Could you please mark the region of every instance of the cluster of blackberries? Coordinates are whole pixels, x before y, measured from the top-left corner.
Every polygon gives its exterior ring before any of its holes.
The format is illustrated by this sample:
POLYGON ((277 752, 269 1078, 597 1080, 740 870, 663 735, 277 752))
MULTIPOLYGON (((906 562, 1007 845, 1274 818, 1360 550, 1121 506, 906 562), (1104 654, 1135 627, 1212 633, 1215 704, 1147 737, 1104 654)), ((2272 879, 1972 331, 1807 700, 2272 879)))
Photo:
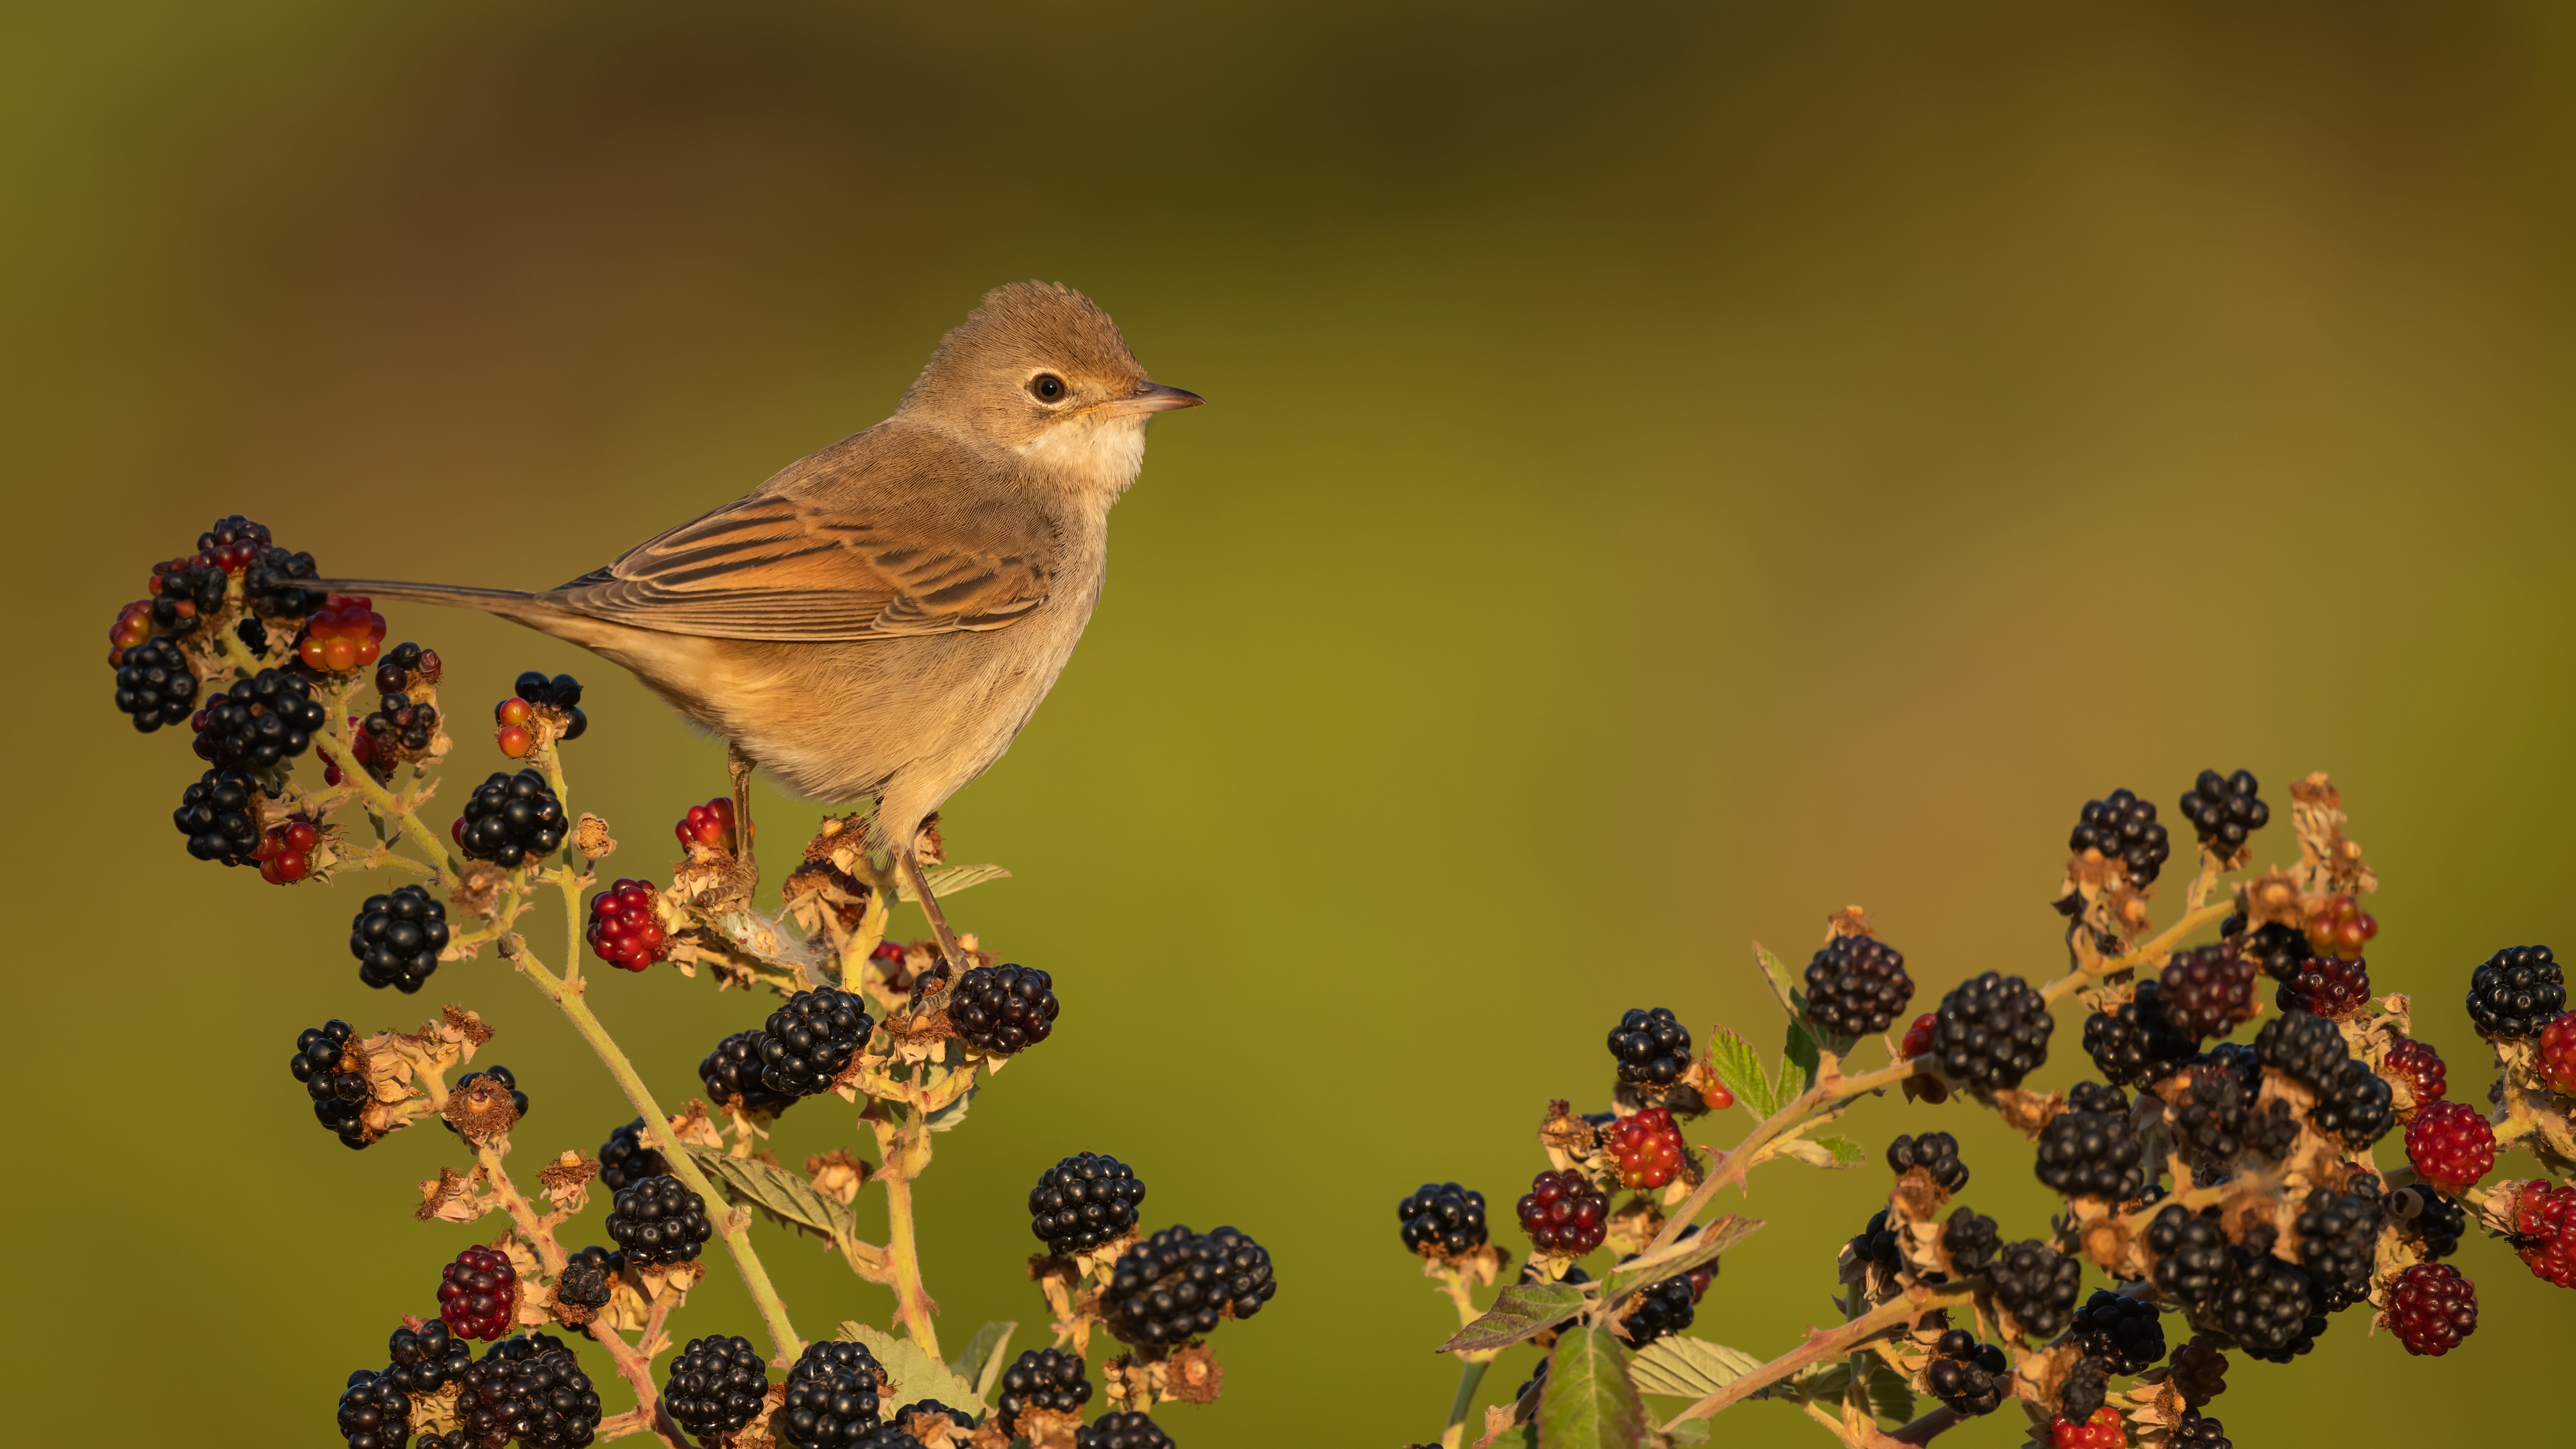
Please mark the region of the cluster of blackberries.
POLYGON ((763 1083, 762 1049, 767 1034, 761 1029, 749 1029, 726 1035, 699 1065, 698 1072, 713 1104, 722 1107, 738 1104, 738 1110, 752 1116, 776 1116, 799 1099, 769 1090, 763 1083))
POLYGON ((2263 1361, 2284 1363, 2309 1351, 2327 1326, 2310 1274, 2271 1253, 2268 1244, 2251 1242, 2233 1251, 2234 1270, 2221 1286, 2210 1316, 2215 1327, 2235 1339, 2248 1354, 2263 1361))
POLYGON ((2093 1012, 2084 1025, 2082 1043, 2089 1057, 2108 1080, 2118 1085, 2141 1086, 2164 1078, 2193 1055, 2198 1043, 2191 1035, 2174 1027, 2166 1013, 2159 981, 2140 982, 2133 999, 2120 1005, 2114 1013, 2093 1012))
POLYGON ((638 1117, 612 1131, 599 1153, 600 1179, 612 1194, 646 1178, 670 1175, 670 1167, 662 1152, 647 1143, 644 1120, 638 1117))
POLYGON ((1684 1331, 1694 1323, 1696 1302, 1690 1276, 1683 1274, 1656 1283, 1639 1291, 1620 1326, 1633 1347, 1641 1348, 1659 1338, 1684 1331))
POLYGON ((1119 1257, 1101 1291, 1101 1312, 1113 1334, 1123 1342, 1147 1346, 1175 1347, 1212 1332, 1223 1317, 1249 1318, 1275 1295, 1276 1285, 1268 1252, 1236 1229, 1225 1226, 1203 1235, 1177 1225, 1150 1236, 1119 1257))
POLYGON ((1645 1087, 1664 1087, 1679 1079, 1691 1062, 1692 1037, 1669 1009, 1658 1007, 1650 1010, 1632 1009, 1625 1012, 1620 1023, 1608 1034, 1608 1047, 1617 1062, 1617 1076, 1620 1083, 1645 1087))
POLYGON ((404 885, 386 894, 369 896, 353 919, 349 950, 360 963, 359 979, 370 988, 394 987, 406 994, 417 993, 437 969, 440 953, 451 939, 442 904, 420 885, 404 885))
POLYGON ((1933 1396, 1954 1413, 1970 1418, 1993 1412, 2000 1404, 2009 1361, 2001 1348, 1993 1344, 1980 1344, 1969 1331, 1954 1328, 1943 1332, 1933 1348, 1934 1357, 1926 1368, 1926 1381, 1933 1396))
POLYGON ((538 708, 551 711, 564 717, 564 724, 559 738, 565 740, 577 739, 586 732, 586 715, 578 707, 583 691, 582 685, 570 674, 559 674, 549 677, 539 671, 527 671, 518 676, 514 686, 515 696, 538 708))
POLYGON ((469 798, 452 834, 466 857, 491 861, 505 868, 515 868, 530 858, 543 858, 561 848, 569 827, 564 809, 541 773, 531 767, 512 774, 494 772, 469 798))
POLYGON ((674 1177, 658 1176, 644 1178, 615 1193, 605 1229, 631 1263, 641 1265, 672 1264, 696 1259, 713 1233, 702 1198, 674 1177))
POLYGON ((624 1271, 624 1256, 592 1244, 569 1256, 557 1282, 555 1293, 558 1302, 597 1312, 606 1307, 612 1297, 613 1285, 624 1271))
POLYGON ((415 675, 424 683, 435 684, 442 675, 442 663, 436 651, 412 641, 405 641, 382 654, 372 682, 380 695, 391 695, 408 690, 415 675))
POLYGON ((1398 1208, 1403 1243, 1408 1250, 1427 1256, 1445 1256, 1472 1251, 1487 1244, 1486 1202, 1483 1194, 1453 1183, 1425 1184, 1399 1201, 1398 1208))
POLYGON ((311 686, 302 674, 263 668, 256 675, 208 698, 205 709, 196 717, 195 754, 220 768, 268 770, 308 752, 314 734, 329 722, 328 709, 311 695, 311 686))
POLYGON ((347 1059, 351 1026, 335 1018, 319 1028, 306 1029, 299 1034, 290 1066, 293 1077, 306 1085, 317 1120, 350 1148, 361 1149, 369 1144, 360 1113, 373 1094, 366 1075, 347 1059))
POLYGON ((2475 969, 2466 1007, 2479 1032, 2490 1039, 2519 1040, 2539 1034, 2568 1004, 2562 969, 2545 944, 2501 949, 2475 969))
POLYGON ((2069 1324, 2076 1308, 2083 1264, 2037 1240, 2024 1240, 2004 1247, 1987 1270, 1997 1304, 2016 1320, 2025 1331, 2043 1338, 2053 1336, 2069 1324))
POLYGON ((407 1394, 430 1396, 451 1383, 461 1383, 473 1360, 469 1341, 452 1334, 443 1318, 431 1320, 416 1331, 408 1326, 395 1328, 388 1340, 389 1363, 382 1376, 407 1394))
POLYGON ((1904 1268, 1900 1239, 1884 1208, 1872 1214, 1861 1233, 1846 1241, 1845 1250, 1857 1261, 1879 1271, 1883 1283, 1891 1282, 1904 1268))
POLYGON ((236 769, 206 770, 199 781, 187 787, 173 817, 174 826, 187 838, 187 851, 192 857, 232 865, 254 864, 261 837, 253 806, 262 789, 247 773, 236 769))
MULTIPOLYGON (((516 1087, 514 1074, 506 1066, 496 1065, 463 1074, 447 1091, 451 1100, 463 1095, 478 1081, 489 1081, 507 1092, 511 1107, 510 1121, 514 1122, 529 1113, 530 1101, 526 1093, 516 1087)), ((451 1133, 458 1132, 455 1123, 442 1116, 441 1123, 451 1133)))
POLYGON ((1947 992, 1935 1013, 1927 1053, 1935 1058, 1936 1071, 1951 1082, 1988 1090, 2013 1088, 2045 1062, 2054 1021, 2041 994, 2021 978, 1986 972, 1947 992))
POLYGON ((2260 1012, 2253 987, 2260 967, 2239 955, 2226 942, 2175 952, 2158 978, 2158 999, 2167 1024, 2196 1045, 2199 1039, 2225 1036, 2260 1012))
POLYGON ((1993 1218, 1962 1207, 1954 1210, 1944 1223, 1940 1239, 1942 1251, 1954 1276, 1971 1277, 1984 1273, 1992 1266, 2001 1249, 1999 1226, 1993 1218))
POLYGON ((1945 1191, 1955 1193, 1963 1189, 1969 1178, 1969 1171, 1959 1157, 1958 1145, 1954 1135, 1941 1132, 1929 1132, 1914 1136, 1899 1135, 1890 1142, 1886 1151, 1886 1161, 1891 1170, 1900 1175, 1913 1168, 1921 1168, 1945 1191))
POLYGON ((2142 1167, 2140 1139, 2129 1122, 2127 1098, 2116 1088, 2088 1082, 2077 1084, 2070 1094, 2068 1109, 2051 1118, 2040 1131, 2035 1169, 2040 1182, 2066 1197, 2092 1197, 2119 1204, 2139 1197, 2148 1180, 2142 1167))
POLYGON ((157 629, 167 633, 185 634, 194 633, 203 622, 218 615, 223 608, 227 582, 226 571, 197 555, 155 563, 148 585, 151 620, 157 629))
POLYGON ((116 665, 114 698, 117 709, 130 717, 137 732, 147 733, 188 720, 194 712, 199 683, 176 644, 165 637, 154 637, 124 650, 116 665))
POLYGON ((2309 1088, 2318 1098, 2309 1120, 2318 1131, 2341 1138, 2347 1146, 2359 1151, 2377 1141, 2394 1124, 2392 1097, 2388 1083, 2360 1060, 2350 1056, 2342 1034, 2332 1023, 2306 1012, 2284 1013, 2264 1025, 2253 1044, 2257 1060, 2309 1088))
POLYGON ((2069 838, 2069 850, 2080 856, 2089 850, 2098 851, 2103 858, 2122 861, 2133 885, 2143 887, 2153 882, 2171 851, 2165 827, 2157 822, 2155 807, 2126 789, 2119 789, 2104 798, 2087 802, 2069 838))
POLYGON ((303 586, 318 577, 317 563, 309 552, 291 551, 270 544, 266 530, 260 529, 255 539, 244 540, 257 544, 242 561, 245 598, 253 614, 262 619, 301 619, 321 609, 328 601, 327 592, 303 586))
POLYGON ((1607 1235, 1609 1198, 1577 1168, 1537 1173, 1530 1191, 1517 1202, 1517 1218, 1539 1252, 1577 1258, 1598 1248, 1607 1235))
POLYGON ((788 1373, 783 1404, 771 1418, 771 1432, 792 1449, 852 1449, 871 1442, 880 1424, 880 1394, 890 1380, 865 1345, 848 1341, 821 1341, 808 1344, 788 1373))
POLYGON ((1886 1032, 1911 1001, 1915 987, 1904 969, 1901 952, 1868 935, 1838 935, 1813 957, 1805 972, 1808 1017, 1830 1034, 1851 1039, 1886 1032))
POLYGON ((1048 1038, 1060 1009, 1048 972, 1011 963, 997 966, 970 968, 959 978, 946 1007, 950 1023, 958 1037, 979 1050, 996 1055, 1012 1055, 1048 1038))
POLYGON ((2191 1310, 2202 1310, 2214 1302, 2231 1269, 2231 1248, 2215 1216, 2193 1212, 2178 1203, 2164 1207, 2150 1223, 2146 1241, 2153 1258, 2153 1280, 2160 1291, 2191 1310))
POLYGON ((1177 1449, 1175 1442, 1142 1411, 1122 1410, 1104 1414, 1090 1424, 1076 1430, 1076 1449, 1177 1449))
POLYGON ((2362 1172, 2354 1176, 2347 1191, 2316 1188, 2303 1202, 2296 1220, 2299 1263, 2309 1273, 2320 1307, 2329 1314, 2367 1298, 2383 1216, 2376 1178, 2362 1172))
POLYGON ((1074 1414, 1093 1394, 1082 1356, 1056 1348, 1024 1351, 1002 1374, 999 1385, 999 1427, 1006 1433, 1017 1433, 1019 1416, 1033 1410, 1074 1414))
POLYGON ((369 741, 371 761, 387 759, 397 750, 414 753, 428 750, 439 724, 439 715, 434 706, 426 702, 415 702, 407 693, 397 690, 382 695, 377 708, 362 719, 361 728, 369 741))
POLYGON ((714 1443, 748 1424, 759 1412, 768 1389, 765 1359, 748 1340, 738 1336, 717 1335, 690 1340, 671 1364, 664 1386, 663 1400, 673 1419, 694 1436, 714 1443))
POLYGON ((2269 821, 2269 806, 2259 798, 2257 777, 2242 769, 2224 777, 2214 770, 2202 770, 2193 789, 2182 796, 2180 804, 2183 815, 2192 823, 2200 843, 2222 856, 2230 855, 2246 844, 2252 832, 2263 828, 2269 821))
POLYGON ((518 1282, 513 1264, 505 1253, 490 1247, 468 1247, 443 1269, 438 1293, 441 1321, 460 1339, 498 1340, 510 1331, 518 1298, 518 1282))
POLYGON ((825 986, 793 994, 769 1016, 759 1046, 762 1085, 770 1092, 786 1098, 801 1098, 827 1091, 860 1051, 875 1025, 861 997, 835 987, 825 986))
POLYGON ((1085 1151, 1065 1158, 1044 1172, 1028 1198, 1032 1232, 1057 1256, 1068 1256, 1110 1243, 1136 1230, 1139 1206, 1146 1195, 1146 1186, 1130 1167, 1113 1157, 1085 1151))
POLYGON ((591 1442, 603 1413, 598 1393, 568 1347, 548 1334, 515 1337, 494 1345, 468 1373, 455 1409, 469 1442, 495 1446, 513 1440, 524 1449, 576 1449, 591 1442))
POLYGON ((2074 1315, 2068 1337, 2086 1358, 2099 1361, 2111 1374, 2132 1375, 2144 1372, 2165 1357, 2166 1345, 2158 1311, 2151 1302, 2105 1290, 2096 1290, 2074 1315))

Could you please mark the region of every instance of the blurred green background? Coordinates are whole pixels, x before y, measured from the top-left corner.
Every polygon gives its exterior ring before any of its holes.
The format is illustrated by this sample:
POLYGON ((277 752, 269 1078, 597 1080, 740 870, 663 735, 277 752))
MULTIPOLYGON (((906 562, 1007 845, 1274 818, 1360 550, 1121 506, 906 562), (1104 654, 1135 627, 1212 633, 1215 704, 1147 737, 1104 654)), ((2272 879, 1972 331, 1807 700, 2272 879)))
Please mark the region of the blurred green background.
MULTIPOLYGON (((1114 1151, 1151 1180, 1150 1224, 1234 1222, 1272 1247, 1284 1287, 1266 1314, 1221 1332, 1225 1401, 1161 1415, 1186 1446, 1387 1445, 1436 1434, 1455 1376, 1432 1352, 1450 1317, 1397 1244, 1393 1201, 1427 1177, 1479 1185, 1507 1220, 1547 1097, 1606 1098, 1605 1030, 1633 1004, 1778 1038, 1746 941, 1804 958, 1831 908, 1862 902, 1931 993, 1969 972, 2057 967, 2051 895, 2079 803, 2125 784, 2171 807, 2198 768, 2334 772, 2384 879, 2374 981, 2421 994, 2421 1023, 2475 1095, 2485 1057, 2455 1002, 2469 966, 2502 944, 2571 938, 2571 224, 2576 18, 2558 5, 1313 5, 1201 9, 1111 0, 1090 6, 17 4, 0 16, 0 411, 31 668, 8 715, 14 784, 11 1287, 0 1374, 29 1442, 128 1442, 143 1422, 201 1439, 327 1445, 334 1394, 474 1232, 412 1222, 413 1184, 457 1153, 434 1128, 353 1155, 313 1126, 282 1062, 305 1025, 409 1026, 442 999, 480 1009, 534 1100, 518 1163, 598 1142, 630 1113, 542 999, 490 960, 446 969, 420 999, 365 992, 341 943, 365 881, 287 892, 186 860, 164 820, 198 766, 179 737, 135 738, 107 708, 105 625, 215 515, 246 510, 338 571, 533 586, 564 579, 886 413, 941 332, 1001 280, 1062 278, 1107 306, 1155 374, 1212 400, 1157 424, 1143 483, 1117 511, 1113 579, 1081 655, 1016 751, 948 811, 951 856, 1018 872, 958 902, 962 926, 1058 977, 1064 1028, 984 1097, 922 1186, 930 1280, 951 1334, 1044 1311, 1022 1276, 1027 1185, 1063 1152, 1114 1151)), ((2485 1317, 2461 1356, 2420 1361, 2349 1313, 2295 1371, 2242 1363, 2216 1412, 2244 1444, 2298 1443, 2324 1407, 2424 1443, 2535 1429, 2576 1305, 2486 1241, 2464 1250, 2485 1317)), ((581 673, 595 729, 570 755, 576 796, 628 842, 611 867, 666 875, 669 821, 723 787, 722 752, 598 660, 482 618, 406 608, 393 625, 451 660, 460 776, 501 763, 472 719, 524 667, 581 673)), ((1831 1256, 1883 1184, 1879 1170, 1764 1173, 1751 1203, 1773 1226, 1732 1257, 1697 1331, 1767 1356, 1830 1317, 1831 1256)), ((665 973, 602 981, 596 1004, 670 1101, 690 1095, 697 1056, 767 1005, 665 973)), ((1975 1203, 2024 1236, 2045 1223, 2026 1148, 1970 1112, 1878 1102, 1851 1118, 1865 1140, 1940 1125, 1965 1135, 1975 1203)), ((806 1332, 890 1308, 807 1242, 757 1230, 806 1332)), ((755 1332, 738 1280, 721 1265, 680 1331, 755 1332)), ((827 1101, 784 1120, 782 1157, 854 1141, 848 1109, 827 1101)), ((1728 1443, 1823 1443, 1789 1408, 1736 1410, 1728 1443)), ((764 794, 772 882, 815 810, 764 794)), ((2079 1076, 2071 1008, 2041 1086, 2079 1076)))

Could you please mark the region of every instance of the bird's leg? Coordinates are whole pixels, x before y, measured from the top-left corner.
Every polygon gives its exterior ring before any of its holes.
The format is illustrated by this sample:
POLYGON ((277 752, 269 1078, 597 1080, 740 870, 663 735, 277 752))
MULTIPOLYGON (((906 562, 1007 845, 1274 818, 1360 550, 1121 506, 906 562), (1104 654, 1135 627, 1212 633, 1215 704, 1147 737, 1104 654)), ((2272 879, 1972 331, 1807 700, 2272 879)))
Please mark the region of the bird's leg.
POLYGON ((928 885, 913 844, 908 842, 898 853, 898 862, 908 878, 929 923, 943 959, 953 972, 962 969, 963 958, 950 927, 928 885))
POLYGON ((758 881, 758 865, 752 846, 752 821, 749 796, 749 785, 756 763, 743 754, 738 745, 729 742, 729 769, 735 813, 736 860, 747 899, 754 891, 758 881))

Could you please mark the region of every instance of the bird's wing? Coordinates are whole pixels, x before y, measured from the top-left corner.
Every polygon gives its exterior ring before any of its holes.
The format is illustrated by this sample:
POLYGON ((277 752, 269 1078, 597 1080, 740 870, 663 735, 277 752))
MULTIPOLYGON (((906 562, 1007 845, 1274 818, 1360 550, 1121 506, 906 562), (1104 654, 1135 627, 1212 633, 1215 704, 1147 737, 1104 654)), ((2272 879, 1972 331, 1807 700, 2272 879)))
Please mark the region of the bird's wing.
POLYGON ((735 501, 637 546, 612 564, 554 590, 546 597, 580 613, 640 628, 720 638, 811 642, 901 637, 1007 627, 1044 602, 1051 583, 1035 539, 1014 539, 947 524, 933 525, 841 502, 765 491, 735 501))

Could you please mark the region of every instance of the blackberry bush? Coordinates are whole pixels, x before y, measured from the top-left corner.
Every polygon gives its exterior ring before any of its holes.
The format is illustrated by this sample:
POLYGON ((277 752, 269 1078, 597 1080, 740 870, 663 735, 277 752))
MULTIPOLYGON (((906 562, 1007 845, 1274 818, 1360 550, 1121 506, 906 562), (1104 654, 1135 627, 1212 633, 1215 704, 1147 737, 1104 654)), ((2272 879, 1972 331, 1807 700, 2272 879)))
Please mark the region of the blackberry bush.
POLYGON ((1690 1063, 1693 1046, 1691 1035, 1667 1008, 1629 1009, 1609 1035, 1608 1048, 1616 1060, 1618 1081, 1641 1087, 1665 1087, 1678 1080, 1690 1063))
MULTIPOLYGON (((1911 1001, 1915 987, 1904 969, 1902 953, 1870 936, 1846 935, 1837 937, 1815 954, 1805 973, 1809 1017, 1830 1034, 1852 1039, 1886 1032, 1911 1001)), ((1683 1055, 1687 1059, 1689 1038, 1683 1036, 1683 1055)))
MULTIPOLYGON (((1132 1233, 1138 1224, 1137 1206, 1145 1199, 1146 1186, 1130 1167, 1113 1157, 1085 1152, 1065 1158, 1044 1172, 1028 1198, 1032 1232, 1056 1255, 1068 1256, 1096 1248, 1132 1233)), ((1479 1232, 1481 1241, 1481 1202, 1479 1198, 1479 1232)))
POLYGON ((1484 1195, 1453 1182, 1435 1185, 1427 1182, 1397 1204, 1404 1244, 1408 1250, 1431 1256, 1445 1256, 1471 1252, 1488 1242, 1484 1195))
POLYGON ((2475 970, 2467 1000, 2468 1012, 2481 1035, 2497 1040, 2519 1040, 2538 1035, 2567 1005, 2562 970, 2547 946, 2510 947, 2497 952, 2475 970))
POLYGON ((631 1263, 650 1265, 695 1261, 712 1234, 703 1199, 674 1177, 648 1177, 616 1193, 613 1208, 606 1221, 606 1230, 631 1263))
POLYGON ((349 951, 359 962, 359 979, 370 988, 394 987, 405 994, 416 994, 438 968, 440 954, 452 940, 442 904, 421 887, 408 884, 386 894, 367 897, 352 923, 349 951))
POLYGON ((1180 1225, 1149 1236, 1119 1258, 1101 1292, 1101 1314, 1112 1333, 1124 1343, 1170 1348, 1213 1332, 1222 1318, 1250 1318, 1277 1293, 1268 1252, 1238 1230, 1224 1226, 1202 1236, 1180 1225))
POLYGON ((949 1020, 958 1037, 977 1049, 998 1055, 1011 1055, 1048 1039, 1060 1009, 1047 971, 1010 964, 970 969, 959 978, 948 1005, 949 1020))
POLYGON ((2164 825, 2157 823, 2155 807, 2124 788, 2102 799, 2087 802, 2069 839, 2069 850, 2079 857, 2092 850, 2104 859, 2122 862, 2132 883, 2141 888, 2154 882, 2171 850, 2164 825))

